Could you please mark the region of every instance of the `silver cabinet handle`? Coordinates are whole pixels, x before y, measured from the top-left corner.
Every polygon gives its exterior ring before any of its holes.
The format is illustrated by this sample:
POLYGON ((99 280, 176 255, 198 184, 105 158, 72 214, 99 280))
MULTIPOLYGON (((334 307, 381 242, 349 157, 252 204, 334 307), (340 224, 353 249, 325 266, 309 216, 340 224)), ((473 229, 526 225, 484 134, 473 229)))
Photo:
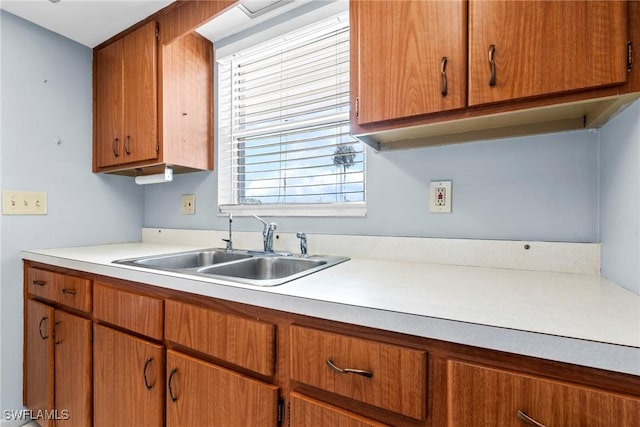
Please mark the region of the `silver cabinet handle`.
POLYGON ((354 374, 370 378, 373 376, 373 372, 365 370, 356 369, 348 368, 340 368, 333 363, 330 359, 327 359, 326 362, 327 366, 340 373, 347 374, 354 374))
POLYGON ((546 427, 546 426, 538 422, 532 418, 527 415, 527 414, 520 410, 518 410, 516 415, 519 420, 525 424, 530 426, 539 427, 546 427))

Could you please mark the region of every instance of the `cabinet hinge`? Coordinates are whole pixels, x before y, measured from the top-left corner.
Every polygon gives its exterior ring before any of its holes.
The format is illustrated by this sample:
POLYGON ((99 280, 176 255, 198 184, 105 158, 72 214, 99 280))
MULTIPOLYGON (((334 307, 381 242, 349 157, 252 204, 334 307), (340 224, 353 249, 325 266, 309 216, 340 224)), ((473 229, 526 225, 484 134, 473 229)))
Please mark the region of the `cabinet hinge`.
POLYGON ((278 400, 277 409, 277 424, 279 425, 283 425, 285 417, 285 405, 284 400, 281 396, 278 400))
POLYGON ((355 117, 358 118, 359 118, 359 112, 360 102, 359 97, 356 97, 355 102, 355 117))
POLYGON ((155 37, 158 41, 159 39, 159 27, 156 27, 155 32, 155 37))
POLYGON ((632 43, 629 39, 629 41, 627 41, 627 71, 630 72, 631 72, 632 68, 633 57, 632 53, 632 43))

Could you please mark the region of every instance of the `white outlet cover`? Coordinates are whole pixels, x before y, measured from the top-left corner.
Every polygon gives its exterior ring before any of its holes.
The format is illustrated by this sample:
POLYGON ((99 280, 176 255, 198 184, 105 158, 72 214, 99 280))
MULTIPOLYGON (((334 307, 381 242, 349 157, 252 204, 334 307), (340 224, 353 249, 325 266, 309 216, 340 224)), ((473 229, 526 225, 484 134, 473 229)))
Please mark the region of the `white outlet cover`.
POLYGON ((195 213, 195 196, 194 194, 190 194, 188 195, 182 195, 181 202, 181 213, 184 215, 194 215, 195 213))
POLYGON ((430 181, 429 200, 429 211, 432 213, 451 213, 452 207, 452 181, 430 181))

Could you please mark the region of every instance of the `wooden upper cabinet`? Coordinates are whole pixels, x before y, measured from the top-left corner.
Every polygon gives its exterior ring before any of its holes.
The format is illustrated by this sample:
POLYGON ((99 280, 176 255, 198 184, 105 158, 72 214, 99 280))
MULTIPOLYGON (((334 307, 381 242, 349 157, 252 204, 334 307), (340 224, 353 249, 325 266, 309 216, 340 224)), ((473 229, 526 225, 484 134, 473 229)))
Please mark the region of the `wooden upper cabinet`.
POLYGON ((210 43, 197 34, 193 33, 184 36, 163 47, 162 62, 163 124, 162 122, 163 155, 177 164, 205 170, 213 168, 213 147, 212 143, 213 115, 212 109, 213 101, 213 51, 210 43))
POLYGON ((103 47, 94 50, 94 172, 114 172, 132 175, 138 174, 137 170, 147 168, 149 173, 158 173, 163 165, 172 165, 176 173, 197 170, 213 170, 213 44, 197 33, 190 33, 161 45, 157 39, 158 23, 151 21, 103 47))
POLYGON ((627 76, 628 5, 625 1, 495 1, 469 0, 469 106, 594 88, 625 83, 627 76))
POLYGON ((156 23, 152 21, 139 29, 125 36, 123 40, 124 100, 124 140, 123 149, 125 163, 145 160, 158 158, 157 103, 157 56, 156 23))
POLYGON ((449 427, 537 425, 575 427, 583 426, 596 427, 619 427, 635 425, 640 417, 640 400, 634 398, 526 375, 454 361, 449 361, 448 370, 448 387, 449 427))
POLYGON ((94 139, 95 163, 97 168, 106 167, 157 158, 157 55, 156 22, 151 22, 137 30, 96 51, 94 55, 94 110, 94 139))
POLYGON ((97 167, 104 167, 120 163, 121 159, 124 127, 123 80, 123 41, 119 40, 95 52, 94 57, 94 154, 97 167))
POLYGON ((351 79, 352 107, 356 109, 356 121, 358 125, 409 117, 466 107, 466 2, 461 0, 448 1, 352 1, 350 6, 352 65, 351 79))

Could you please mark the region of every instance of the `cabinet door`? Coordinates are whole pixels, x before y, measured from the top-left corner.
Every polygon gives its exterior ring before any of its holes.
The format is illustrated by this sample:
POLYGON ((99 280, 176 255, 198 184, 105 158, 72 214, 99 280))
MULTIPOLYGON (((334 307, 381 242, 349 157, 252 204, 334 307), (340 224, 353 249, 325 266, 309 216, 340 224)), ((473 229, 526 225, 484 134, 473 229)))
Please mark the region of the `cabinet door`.
POLYGON ((359 125, 413 116, 465 107, 466 98, 466 2, 461 0, 451 1, 351 1, 352 35, 352 65, 358 73, 352 72, 352 92, 359 98, 357 104, 357 120, 359 125), (446 92, 442 91, 445 81, 443 70, 446 75, 446 92))
POLYGON ((157 56, 156 23, 153 21, 124 37, 123 41, 124 57, 123 65, 124 75, 123 81, 124 87, 124 141, 123 146, 124 162, 133 162, 154 159, 158 157, 157 145, 158 141, 157 127, 157 56))
MULTIPOLYGON (((26 304, 26 324, 25 353, 24 402, 26 407, 36 413, 40 411, 51 411, 54 407, 54 349, 53 340, 54 308, 29 299, 26 304)), ((42 427, 48 427, 52 425, 52 420, 43 419, 39 421, 42 427)))
POLYGON ((627 16, 627 3, 622 1, 493 1, 469 0, 469 106, 624 83, 626 75, 628 25, 627 16), (490 62, 490 56, 493 60, 493 68, 490 62), (494 69, 495 80, 491 78, 494 69))
POLYGON ((346 427, 384 427, 386 425, 316 400, 297 393, 291 393, 291 410, 290 417, 291 421, 290 426, 295 427, 337 426, 346 427))
POLYGON ((450 361, 448 368, 448 393, 449 427, 486 426, 538 425, 525 420, 525 416, 546 426, 578 427, 582 426, 597 427, 621 427, 634 425, 640 417, 640 400, 549 380, 457 362, 450 361))
POLYGON ((68 417, 62 417, 55 422, 57 427, 67 426, 80 427, 91 425, 91 373, 92 369, 91 360, 91 321, 68 313, 61 310, 55 310, 55 326, 54 330, 55 346, 55 408, 59 411, 67 411, 68 417))
POLYGON ((122 163, 124 156, 123 146, 124 140, 123 130, 124 126, 123 75, 123 40, 118 40, 101 49, 94 52, 94 141, 95 161, 97 167, 106 167, 122 163))
POLYGON ((167 350, 167 380, 166 403, 167 427, 183 426, 188 427, 205 424, 212 427, 277 426, 278 387, 258 381, 234 372, 173 351, 167 350))
POLYGON ((94 427, 129 426, 140 426, 140 420, 144 420, 144 425, 150 427, 164 425, 164 391, 164 368, 163 347, 101 325, 94 325, 94 427))

